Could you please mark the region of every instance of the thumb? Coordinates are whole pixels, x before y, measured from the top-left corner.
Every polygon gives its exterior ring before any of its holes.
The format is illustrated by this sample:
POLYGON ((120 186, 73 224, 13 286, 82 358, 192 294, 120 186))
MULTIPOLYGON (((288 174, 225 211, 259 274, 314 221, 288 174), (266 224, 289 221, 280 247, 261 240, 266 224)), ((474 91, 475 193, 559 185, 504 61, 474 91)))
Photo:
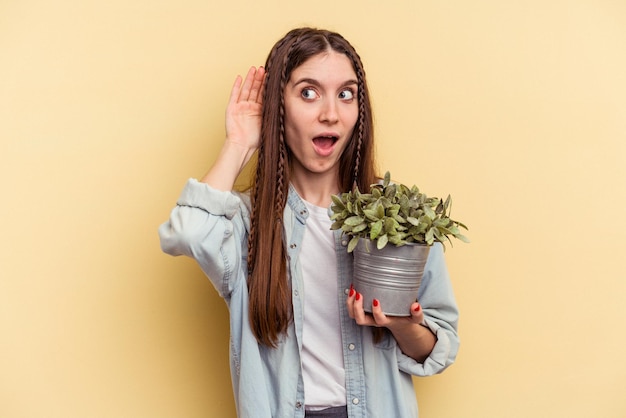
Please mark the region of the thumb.
POLYGON ((424 320, 424 314, 421 306, 418 302, 414 302, 411 306, 411 317, 412 321, 418 323, 422 323, 424 320))

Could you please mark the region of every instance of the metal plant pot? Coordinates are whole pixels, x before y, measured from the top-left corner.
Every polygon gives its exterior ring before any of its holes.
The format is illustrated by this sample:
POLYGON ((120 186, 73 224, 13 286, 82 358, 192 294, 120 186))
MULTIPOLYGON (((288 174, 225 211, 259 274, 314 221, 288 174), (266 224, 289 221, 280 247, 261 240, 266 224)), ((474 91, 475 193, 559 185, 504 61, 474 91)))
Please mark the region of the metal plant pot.
POLYGON ((376 249, 376 244, 369 240, 361 238, 353 252, 354 256, 354 274, 353 281, 355 289, 362 295, 364 310, 370 313, 373 299, 377 299, 380 303, 384 313, 390 316, 410 316, 410 305, 416 301, 430 247, 426 245, 416 244, 409 244, 399 247, 389 244, 380 250, 376 249))

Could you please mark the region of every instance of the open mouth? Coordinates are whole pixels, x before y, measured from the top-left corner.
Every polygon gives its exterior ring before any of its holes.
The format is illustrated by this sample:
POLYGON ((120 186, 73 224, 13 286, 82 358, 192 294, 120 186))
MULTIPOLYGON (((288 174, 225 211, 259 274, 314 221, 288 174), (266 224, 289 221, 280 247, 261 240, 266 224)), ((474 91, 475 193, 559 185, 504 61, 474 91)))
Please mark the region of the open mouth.
POLYGON ((334 144, 338 141, 339 137, 330 135, 328 136, 320 136, 313 138, 313 142, 318 148, 323 150, 332 148, 334 144))

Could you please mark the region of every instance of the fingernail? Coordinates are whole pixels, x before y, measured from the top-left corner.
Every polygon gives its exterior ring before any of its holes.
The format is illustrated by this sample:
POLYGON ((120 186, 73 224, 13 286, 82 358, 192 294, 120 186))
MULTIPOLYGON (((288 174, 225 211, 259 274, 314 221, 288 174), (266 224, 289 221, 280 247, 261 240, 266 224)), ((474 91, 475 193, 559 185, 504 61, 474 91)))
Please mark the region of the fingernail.
POLYGON ((421 307, 422 306, 418 305, 414 308, 414 312, 419 312, 421 308, 421 307))
POLYGON ((377 299, 373 299, 373 305, 374 307, 378 307, 379 305, 379 301, 377 299))
POLYGON ((351 285, 351 287, 349 293, 349 297, 352 297, 354 295, 355 291, 351 285))
POLYGON ((361 294, 357 292, 356 295, 356 299, 357 301, 360 300, 361 294))

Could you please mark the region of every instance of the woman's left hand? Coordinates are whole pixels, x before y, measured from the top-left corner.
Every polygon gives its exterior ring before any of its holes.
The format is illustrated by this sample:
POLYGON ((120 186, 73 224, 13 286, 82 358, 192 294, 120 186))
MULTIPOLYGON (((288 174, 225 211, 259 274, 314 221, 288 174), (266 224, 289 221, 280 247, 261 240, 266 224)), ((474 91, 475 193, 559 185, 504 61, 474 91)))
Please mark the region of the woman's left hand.
POLYGON ((422 363, 429 356, 436 342, 436 337, 429 328, 423 325, 424 319, 424 314, 420 304, 416 301, 410 306, 410 316, 388 316, 383 313, 383 308, 378 300, 374 299, 371 307, 372 313, 369 314, 364 311, 362 295, 351 286, 346 302, 349 315, 358 324, 364 326, 385 327, 389 329, 403 352, 417 361, 422 363))
POLYGON ((425 318, 420 305, 417 301, 412 304, 410 308, 410 316, 388 316, 383 313, 382 307, 379 301, 374 298, 371 308, 372 314, 367 314, 364 309, 362 295, 356 291, 352 286, 346 302, 348 309, 349 316, 356 321, 357 324, 365 326, 386 327, 391 329, 395 327, 422 323, 425 318))

